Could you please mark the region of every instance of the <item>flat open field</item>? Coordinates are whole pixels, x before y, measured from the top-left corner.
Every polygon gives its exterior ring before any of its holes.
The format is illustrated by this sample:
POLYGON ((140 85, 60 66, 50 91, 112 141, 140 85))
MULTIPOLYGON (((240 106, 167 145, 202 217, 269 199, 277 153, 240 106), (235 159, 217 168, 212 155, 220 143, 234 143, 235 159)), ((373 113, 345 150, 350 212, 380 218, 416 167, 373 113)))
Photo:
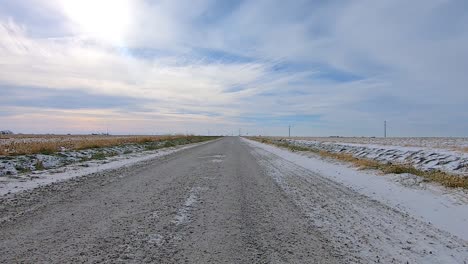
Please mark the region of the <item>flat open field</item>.
MULTIPOLYGON (((277 142, 291 144, 295 146, 309 148, 319 151, 324 151, 328 153, 337 153, 350 155, 356 158, 377 161, 381 163, 407 165, 425 171, 440 171, 464 177, 468 177, 468 138, 439 138, 435 137, 429 138, 380 138, 356 137, 266 137, 265 140, 270 139, 277 142)), ((466 182, 461 185, 466 186, 466 182)))
POLYGON ((0 155, 6 156, 13 155, 35 154, 39 153, 48 154, 64 150, 76 150, 100 147, 107 147, 124 144, 141 143, 165 140, 175 138, 186 137, 181 135, 175 136, 159 136, 137 135, 121 135, 117 136, 105 135, 0 135, 0 155))
MULTIPOLYGON (((384 138, 380 137, 374 138, 376 137, 290 137, 292 139, 323 142, 340 143, 363 144, 369 144, 393 146, 412 147, 437 148, 440 149, 454 150, 468 152, 468 137, 390 137, 384 138)), ((288 137, 273 137, 276 139, 286 138, 288 137)))

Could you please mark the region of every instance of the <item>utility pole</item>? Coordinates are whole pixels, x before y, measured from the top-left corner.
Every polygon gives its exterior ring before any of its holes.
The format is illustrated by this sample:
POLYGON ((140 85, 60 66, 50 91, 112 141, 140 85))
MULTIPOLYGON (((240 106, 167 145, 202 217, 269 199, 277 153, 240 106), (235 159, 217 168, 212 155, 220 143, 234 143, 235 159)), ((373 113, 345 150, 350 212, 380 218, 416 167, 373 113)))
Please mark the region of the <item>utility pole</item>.
POLYGON ((288 128, 288 137, 291 137, 291 125, 289 125, 288 128))
POLYGON ((387 130, 386 119, 384 122, 384 137, 385 139, 387 135, 387 131, 385 130, 387 130))

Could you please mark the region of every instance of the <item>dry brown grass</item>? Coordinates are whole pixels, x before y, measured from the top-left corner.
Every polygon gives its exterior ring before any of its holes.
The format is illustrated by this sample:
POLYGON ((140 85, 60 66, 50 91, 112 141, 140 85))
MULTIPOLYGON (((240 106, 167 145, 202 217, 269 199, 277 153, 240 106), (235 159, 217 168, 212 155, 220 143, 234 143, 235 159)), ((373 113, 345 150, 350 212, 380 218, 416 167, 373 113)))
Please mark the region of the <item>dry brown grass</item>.
POLYGON ((190 137, 188 136, 116 136, 88 135, 84 136, 60 135, 13 135, 15 136, 8 135, 3 137, 0 143, 0 155, 6 156, 15 155, 35 154, 39 153, 46 154, 51 154, 61 150, 63 148, 70 150, 75 150, 95 148, 115 146, 125 144, 134 144, 152 142, 161 141, 179 138, 190 137))
POLYGON ((258 138, 252 137, 251 139, 264 143, 271 144, 287 148, 293 151, 307 151, 316 153, 321 156, 351 163, 360 169, 371 169, 380 171, 385 174, 398 174, 407 173, 419 176, 425 178, 426 180, 436 182, 444 186, 454 188, 463 188, 468 189, 468 177, 459 176, 440 171, 425 171, 417 169, 409 165, 403 164, 381 163, 377 161, 373 160, 358 158, 346 153, 336 153, 320 150, 295 146, 285 143, 281 143, 265 138, 258 138))

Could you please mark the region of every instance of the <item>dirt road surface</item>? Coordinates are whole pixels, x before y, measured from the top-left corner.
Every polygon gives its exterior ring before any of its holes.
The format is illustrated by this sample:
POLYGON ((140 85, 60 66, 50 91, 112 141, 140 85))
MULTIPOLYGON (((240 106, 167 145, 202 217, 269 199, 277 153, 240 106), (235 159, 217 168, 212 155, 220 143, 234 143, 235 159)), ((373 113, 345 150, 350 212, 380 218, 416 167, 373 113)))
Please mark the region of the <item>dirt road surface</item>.
POLYGON ((0 200, 0 263, 237 263, 337 263, 400 262, 407 260, 424 261, 427 256, 436 255, 437 247, 451 247, 452 252, 444 260, 449 260, 453 252, 462 256, 466 251, 466 244, 405 216, 382 205, 294 166, 288 163, 279 166, 275 158, 255 149, 245 141, 236 137, 227 137, 161 158, 105 173, 99 173, 41 187, 31 191, 5 197, 0 200), (429 247, 425 253, 413 252, 407 238, 394 237, 390 234, 392 225, 400 227, 394 230, 408 232, 407 225, 421 225, 412 229, 416 237, 422 239, 426 234, 429 247), (366 245, 366 236, 382 236, 381 244, 366 245), (383 226, 365 218, 369 211, 382 218, 383 226), (363 255, 356 245, 365 247, 363 255), (405 244, 399 244, 398 239, 405 239, 405 244), (367 225, 360 225, 362 221, 368 221, 367 225), (362 234, 362 241, 357 240, 362 234), (398 250, 392 249, 397 244, 398 250))

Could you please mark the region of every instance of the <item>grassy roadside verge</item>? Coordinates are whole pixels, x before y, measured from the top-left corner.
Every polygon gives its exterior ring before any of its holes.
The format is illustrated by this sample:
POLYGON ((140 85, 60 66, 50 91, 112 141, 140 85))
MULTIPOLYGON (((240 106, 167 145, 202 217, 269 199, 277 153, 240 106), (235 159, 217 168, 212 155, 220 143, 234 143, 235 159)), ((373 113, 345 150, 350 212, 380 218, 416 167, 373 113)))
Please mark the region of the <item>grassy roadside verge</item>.
POLYGON ((249 139, 268 144, 273 145, 287 149, 291 151, 302 151, 315 153, 323 157, 330 158, 351 163, 359 169, 366 170, 366 169, 377 170, 385 174, 400 174, 407 173, 419 176, 423 178, 427 181, 436 182, 446 187, 455 188, 461 188, 468 189, 468 178, 454 175, 441 171, 426 171, 415 168, 409 165, 404 164, 382 163, 374 160, 358 158, 349 154, 341 153, 334 153, 313 148, 297 146, 263 137, 249 137, 249 139))
MULTIPOLYGON (((183 145, 202 142, 216 139, 219 137, 211 136, 185 136, 181 137, 176 137, 163 140, 153 141, 141 143, 144 147, 144 150, 148 151, 161 149, 183 145)), ((115 156, 119 154, 112 151, 108 152, 104 151, 99 151, 91 156, 88 160, 103 160, 109 157, 115 156)), ((128 154, 133 152, 124 152, 124 154, 128 154)))
POLYGON ((22 155, 8 156, 0 156, 0 177, 5 176, 22 174, 49 169, 58 168, 68 165, 82 162, 81 166, 88 167, 87 161, 101 161, 105 162, 108 158, 120 155, 124 155, 132 153, 143 153, 160 149, 164 149, 177 146, 208 141, 216 139, 219 137, 197 136, 172 137, 161 141, 154 141, 142 143, 124 144, 108 147, 95 147, 82 150, 69 150, 59 152, 22 155))
POLYGON ((49 155, 57 153, 65 149, 71 151, 76 150, 95 149, 107 147, 112 147, 127 144, 138 144, 157 145, 161 142, 171 142, 167 144, 181 144, 185 142, 195 143, 207 138, 206 141, 213 137, 177 135, 173 136, 95 136, 89 135, 85 136, 73 135, 68 136, 66 135, 53 136, 47 135, 35 135, 24 138, 18 135, 18 138, 14 138, 7 143, 0 145, 0 156, 12 156, 38 154, 42 154, 49 155))

